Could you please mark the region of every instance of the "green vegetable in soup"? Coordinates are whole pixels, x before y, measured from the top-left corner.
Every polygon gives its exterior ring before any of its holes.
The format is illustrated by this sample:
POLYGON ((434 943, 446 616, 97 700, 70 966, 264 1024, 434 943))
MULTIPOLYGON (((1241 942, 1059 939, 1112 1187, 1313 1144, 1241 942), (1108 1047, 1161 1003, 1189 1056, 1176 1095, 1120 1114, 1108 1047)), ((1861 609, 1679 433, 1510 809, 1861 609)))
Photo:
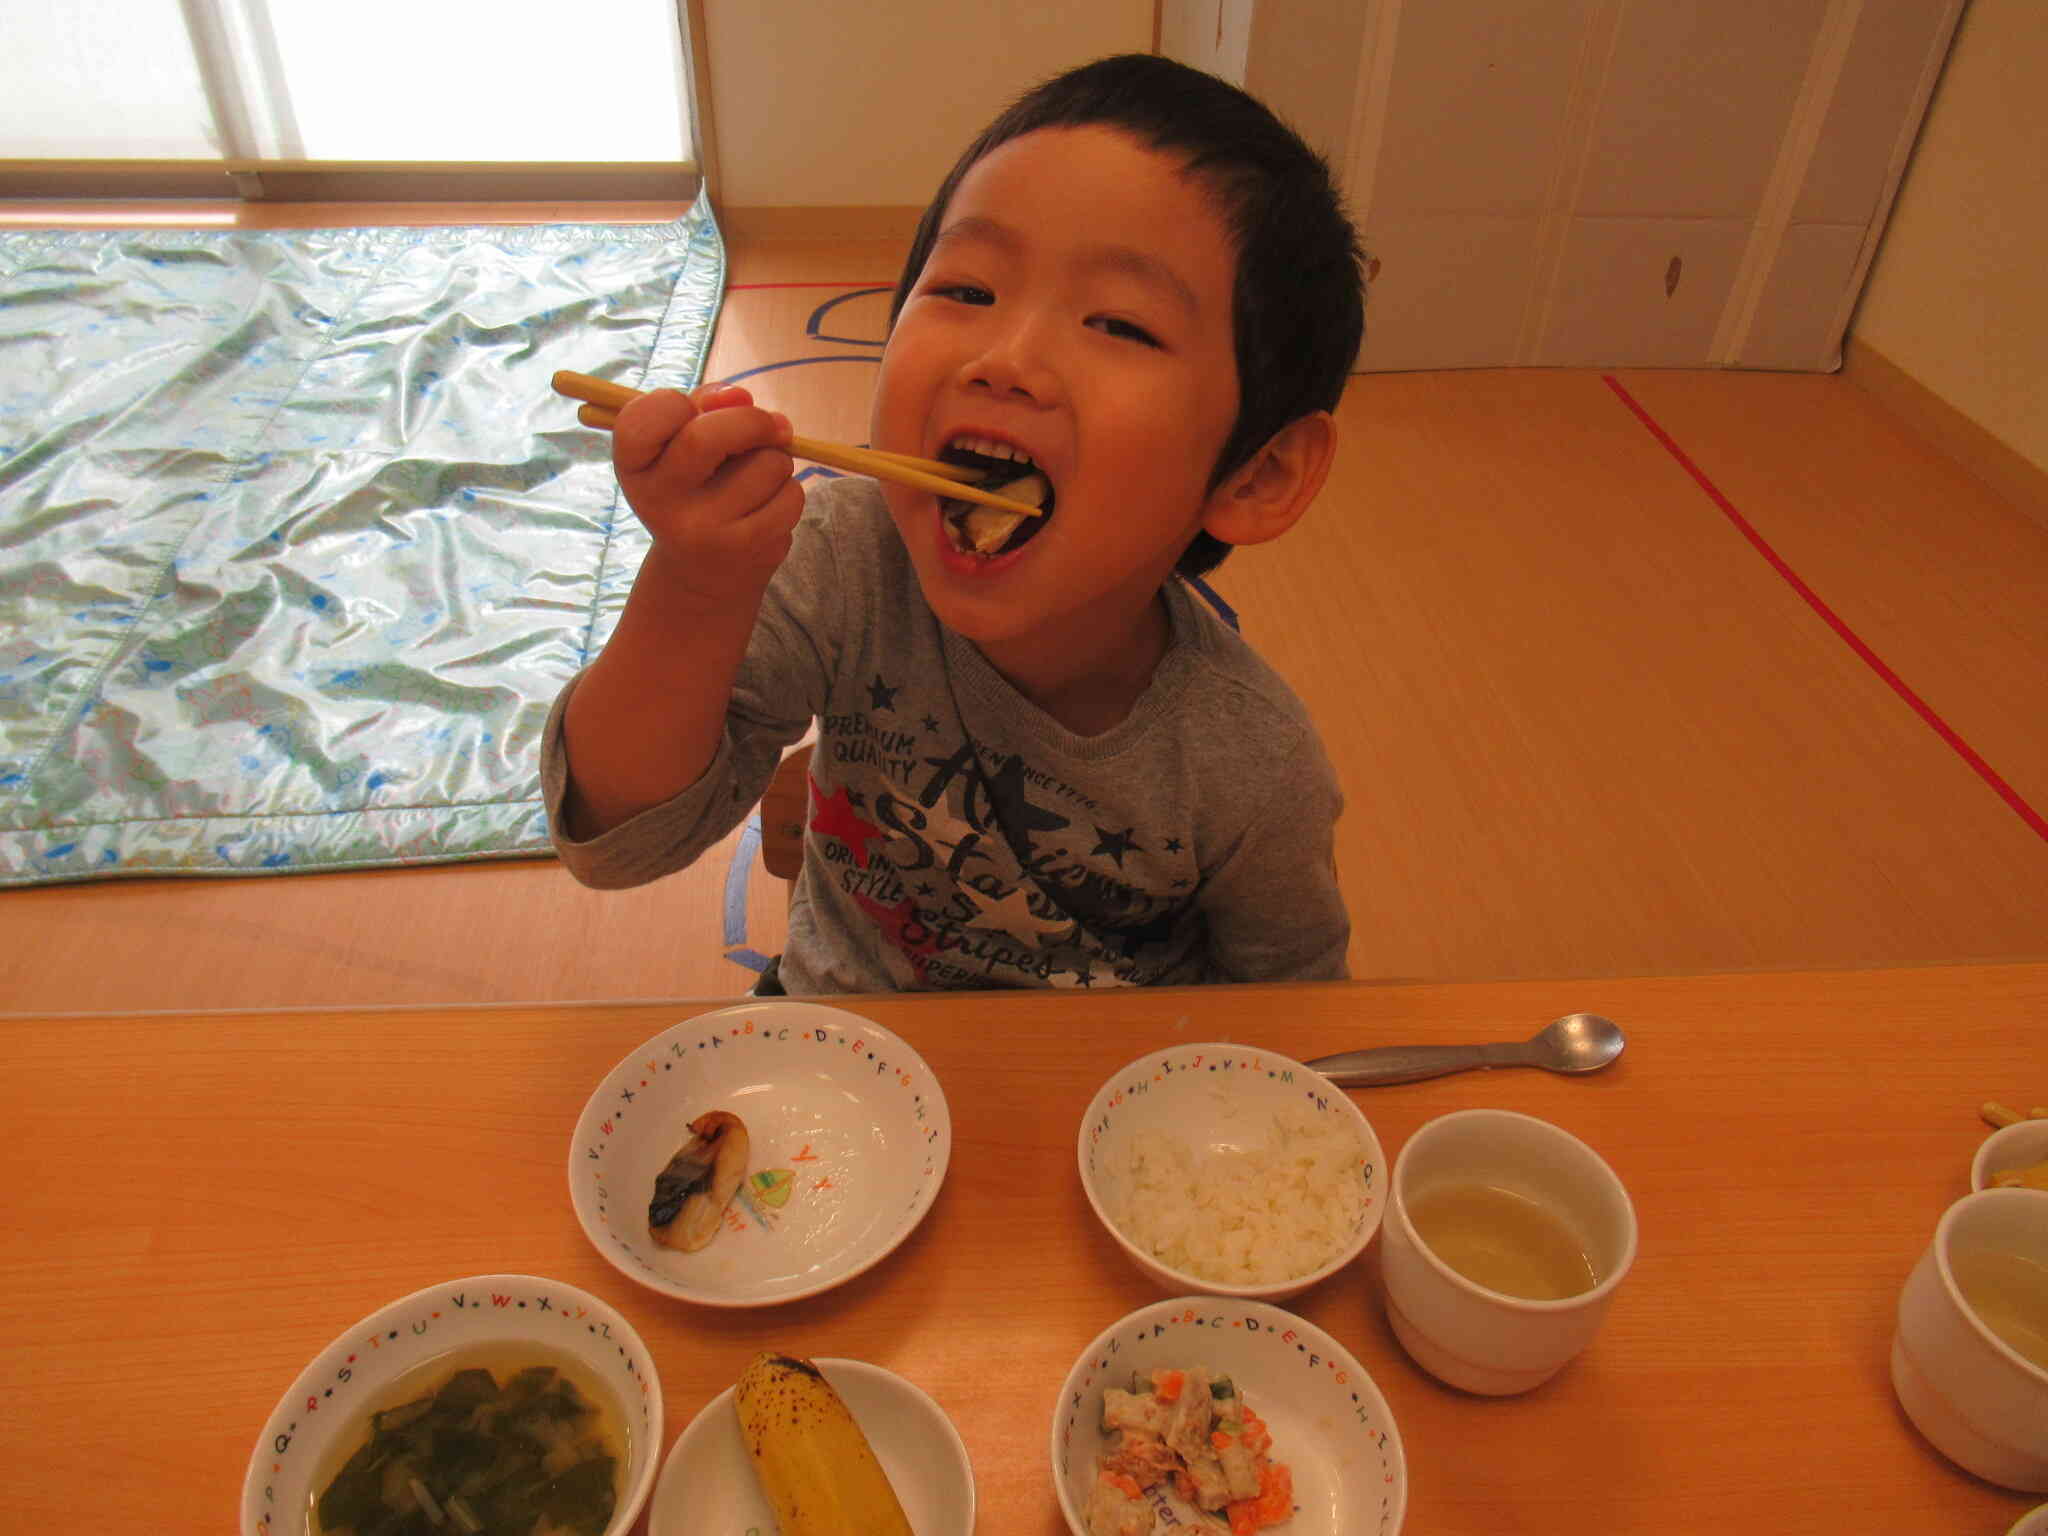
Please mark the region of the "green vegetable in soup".
POLYGON ((598 1409, 550 1365, 509 1372, 502 1383, 489 1369, 459 1369, 427 1396, 371 1415, 368 1439, 345 1463, 316 1501, 319 1536, 601 1536, 615 1511, 617 1458, 598 1430, 598 1409))

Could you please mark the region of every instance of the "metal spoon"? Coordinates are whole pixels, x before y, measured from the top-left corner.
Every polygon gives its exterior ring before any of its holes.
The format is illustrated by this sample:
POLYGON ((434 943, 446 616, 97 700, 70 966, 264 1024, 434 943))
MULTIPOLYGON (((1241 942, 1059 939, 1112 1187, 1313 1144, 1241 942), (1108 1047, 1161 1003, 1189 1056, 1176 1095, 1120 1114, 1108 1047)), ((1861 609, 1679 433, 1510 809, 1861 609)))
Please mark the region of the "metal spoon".
POLYGON ((1596 1071, 1612 1063, 1626 1043, 1621 1029, 1604 1016, 1576 1012, 1556 1020, 1526 1042, 1506 1044, 1378 1047, 1326 1056, 1304 1063, 1341 1088, 1407 1083, 1475 1068, 1529 1066, 1566 1074, 1596 1071))

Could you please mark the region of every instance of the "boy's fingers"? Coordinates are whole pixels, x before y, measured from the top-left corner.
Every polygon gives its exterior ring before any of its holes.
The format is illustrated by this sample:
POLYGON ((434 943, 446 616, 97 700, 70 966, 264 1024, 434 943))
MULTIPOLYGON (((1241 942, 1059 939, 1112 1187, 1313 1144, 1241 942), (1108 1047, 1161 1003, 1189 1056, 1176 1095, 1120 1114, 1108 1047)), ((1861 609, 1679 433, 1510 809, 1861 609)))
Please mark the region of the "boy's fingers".
POLYGON ((700 413, 694 401, 677 390, 660 390, 647 392, 622 407, 612 428, 614 465, 620 472, 639 473, 654 465, 662 456, 671 441, 700 413))
POLYGON ((789 479, 745 519, 720 525, 704 535, 723 557, 739 567, 755 571, 763 582, 787 554, 791 537, 805 506, 804 486, 789 479))
POLYGON ((757 509, 786 485, 793 484, 794 461, 772 442, 726 458, 706 483, 705 490, 727 506, 736 509, 757 509))
POLYGON ((741 385, 714 382, 700 385, 691 392, 691 397, 701 410, 717 409, 740 405, 750 405, 754 402, 750 392, 741 385))
POLYGON ((759 448, 784 446, 788 437, 787 421, 775 414, 752 407, 732 407, 688 415, 668 428, 669 417, 635 419, 624 414, 614 432, 614 462, 621 473, 632 475, 657 474, 664 483, 681 490, 711 482, 729 460, 759 448), (643 437, 638 430, 644 421, 652 424, 651 436, 643 437))

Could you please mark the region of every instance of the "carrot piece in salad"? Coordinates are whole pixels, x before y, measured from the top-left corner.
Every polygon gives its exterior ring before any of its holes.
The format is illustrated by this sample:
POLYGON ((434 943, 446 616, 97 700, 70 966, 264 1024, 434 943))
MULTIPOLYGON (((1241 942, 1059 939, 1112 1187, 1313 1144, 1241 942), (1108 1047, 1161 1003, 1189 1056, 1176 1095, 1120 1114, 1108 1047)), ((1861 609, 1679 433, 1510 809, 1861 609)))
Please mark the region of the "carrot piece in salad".
POLYGON ((1176 1402, 1182 1394, 1185 1384, 1185 1373, 1179 1370, 1162 1369, 1152 1372, 1155 1395, 1163 1402, 1176 1402))
POLYGON ((1228 1504, 1226 1508, 1232 1536, 1252 1536, 1261 1529, 1285 1522, 1293 1513, 1293 1494, 1291 1472, 1286 1465, 1261 1461, 1258 1470, 1261 1491, 1257 1497, 1228 1504))
POLYGON ((1270 1450, 1272 1443, 1271 1434, 1264 1421, 1247 1406, 1242 1406, 1243 1443, 1246 1450, 1256 1456, 1261 1455, 1270 1450))
POLYGON ((1293 1488, 1291 1470, 1284 1464, 1266 1463, 1260 1468, 1261 1490, 1257 1503, 1262 1525, 1276 1524, 1289 1519, 1293 1509, 1293 1488))

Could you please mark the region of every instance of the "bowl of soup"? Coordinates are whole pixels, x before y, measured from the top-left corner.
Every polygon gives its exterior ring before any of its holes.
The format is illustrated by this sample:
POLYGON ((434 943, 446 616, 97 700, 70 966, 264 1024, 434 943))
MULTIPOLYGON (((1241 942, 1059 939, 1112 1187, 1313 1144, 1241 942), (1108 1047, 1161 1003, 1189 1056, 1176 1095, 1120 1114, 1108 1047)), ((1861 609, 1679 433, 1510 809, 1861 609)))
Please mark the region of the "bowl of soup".
POLYGON ((242 1536, 361 1536, 386 1529, 428 1529, 451 1536, 541 1533, 622 1536, 639 1516, 653 1486, 662 1442, 662 1397, 653 1358, 633 1326, 610 1303, 567 1283, 529 1275, 486 1273, 435 1285, 396 1300, 342 1332, 298 1375, 263 1425, 247 1467, 239 1517, 242 1536))

